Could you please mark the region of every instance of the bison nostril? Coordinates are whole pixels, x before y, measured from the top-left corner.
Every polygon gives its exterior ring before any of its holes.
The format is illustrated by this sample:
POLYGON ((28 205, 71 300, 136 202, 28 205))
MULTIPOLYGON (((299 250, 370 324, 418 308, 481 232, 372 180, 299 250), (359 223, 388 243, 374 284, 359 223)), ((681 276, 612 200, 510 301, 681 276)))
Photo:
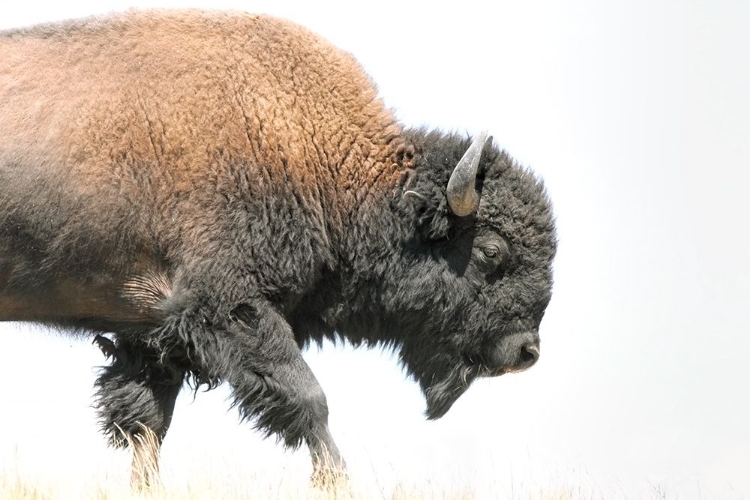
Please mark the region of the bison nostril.
POLYGON ((520 360, 521 362, 520 364, 525 367, 529 367, 536 363, 540 355, 539 346, 537 343, 531 343, 523 346, 521 350, 520 360))

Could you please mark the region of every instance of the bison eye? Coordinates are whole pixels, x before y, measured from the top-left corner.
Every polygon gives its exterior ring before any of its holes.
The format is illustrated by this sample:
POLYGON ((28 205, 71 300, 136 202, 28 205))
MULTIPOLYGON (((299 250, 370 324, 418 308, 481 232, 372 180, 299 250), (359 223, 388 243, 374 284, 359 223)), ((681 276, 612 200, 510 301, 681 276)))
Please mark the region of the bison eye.
POLYGON ((485 257, 486 257, 493 260, 498 257, 499 253, 499 249, 495 246, 489 246, 483 248, 482 251, 485 257))
POLYGON ((474 252, 476 265, 481 269, 483 273, 489 276, 503 271, 507 265, 510 257, 510 248, 507 242, 503 238, 496 234, 492 233, 486 233, 476 238, 474 242, 475 247, 474 252))

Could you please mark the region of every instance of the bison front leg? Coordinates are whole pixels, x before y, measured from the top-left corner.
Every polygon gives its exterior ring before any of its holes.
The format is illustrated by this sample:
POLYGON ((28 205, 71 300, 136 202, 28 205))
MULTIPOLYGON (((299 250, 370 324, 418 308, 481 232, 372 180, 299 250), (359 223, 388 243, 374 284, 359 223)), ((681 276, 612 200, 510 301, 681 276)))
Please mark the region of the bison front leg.
POLYGON ((103 430, 109 435, 111 443, 115 446, 130 446, 133 454, 131 474, 131 483, 134 488, 141 490, 149 488, 158 482, 158 462, 160 447, 171 422, 176 400, 184 378, 185 371, 161 359, 155 351, 123 342, 114 343, 103 337, 97 337, 96 341, 104 353, 113 360, 112 364, 104 368, 96 381, 97 393, 96 404, 103 430))
POLYGON ((232 385, 234 401, 243 418, 253 419, 257 428, 269 435, 274 434, 280 437, 287 447, 296 448, 304 441, 310 450, 313 466, 313 482, 319 486, 330 486, 345 475, 345 463, 328 429, 328 408, 325 394, 302 356, 289 324, 276 310, 266 303, 243 304, 234 309, 230 315, 226 335, 217 335, 217 340, 225 345, 218 346, 218 353, 231 353, 231 362, 225 358, 216 362, 224 367, 221 377, 232 385))

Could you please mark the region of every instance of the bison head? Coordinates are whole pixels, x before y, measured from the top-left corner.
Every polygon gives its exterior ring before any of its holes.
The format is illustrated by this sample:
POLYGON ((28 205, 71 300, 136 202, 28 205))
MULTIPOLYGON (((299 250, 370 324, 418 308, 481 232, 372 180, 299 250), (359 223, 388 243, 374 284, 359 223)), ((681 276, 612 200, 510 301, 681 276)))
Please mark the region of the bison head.
POLYGON ((539 357, 539 326, 551 296, 552 280, 552 262, 556 249, 556 237, 551 206, 540 181, 527 170, 519 166, 504 152, 490 144, 485 134, 472 140, 415 130, 410 136, 414 147, 411 157, 414 175, 406 184, 400 206, 405 220, 410 222, 397 257, 387 263, 386 277, 378 297, 372 298, 383 307, 389 331, 382 334, 395 336, 403 363, 420 384, 427 401, 427 417, 433 419, 442 417, 476 377, 498 375, 525 370, 533 365, 539 357))

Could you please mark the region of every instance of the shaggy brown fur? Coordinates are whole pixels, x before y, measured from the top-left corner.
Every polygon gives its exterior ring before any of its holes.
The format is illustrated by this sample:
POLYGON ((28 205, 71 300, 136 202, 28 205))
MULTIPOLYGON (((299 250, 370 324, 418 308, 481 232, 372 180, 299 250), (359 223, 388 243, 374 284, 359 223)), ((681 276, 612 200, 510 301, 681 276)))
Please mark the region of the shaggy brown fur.
MULTIPOLYGON (((67 220, 52 221, 56 249, 47 257, 90 265, 91 253, 102 253, 100 266, 121 278, 117 290, 80 282, 75 275, 44 292, 52 311, 8 293, 0 293, 0 320, 59 319, 61 313, 126 321, 156 315, 173 286, 159 270, 160 262, 183 258, 168 249, 187 248, 203 252, 192 259, 212 257, 217 216, 205 207, 239 186, 260 200, 270 194, 292 195, 299 205, 299 211, 324 245, 339 238, 351 211, 395 186, 400 174, 394 158, 401 130, 379 99, 371 82, 352 58, 301 27, 267 16, 190 11, 137 13, 8 32, 0 36, 0 162, 14 168, 1 174, 6 208, 16 196, 50 202, 67 220), (133 207, 155 207, 133 220, 133 207), (117 251, 126 244, 130 251, 117 251)), ((62 266, 34 262, 57 269, 62 266)))
POLYGON ((426 130, 402 130, 377 97, 374 86, 353 58, 301 27, 266 16, 193 11, 137 12, 0 33, 0 320, 30 321, 100 335, 94 339, 111 362, 98 376, 96 399, 103 429, 114 444, 134 446, 134 479, 148 484, 157 468, 158 445, 169 429, 176 398, 185 380, 211 387, 228 382, 241 416, 292 448, 306 442, 312 456, 316 481, 338 476, 345 466, 329 431, 326 396, 299 352, 310 341, 343 337, 355 344, 392 346, 426 395, 428 418, 441 418, 475 378, 529 369, 539 357, 539 326, 550 298, 556 239, 551 207, 540 181, 480 135, 475 140, 426 130))

